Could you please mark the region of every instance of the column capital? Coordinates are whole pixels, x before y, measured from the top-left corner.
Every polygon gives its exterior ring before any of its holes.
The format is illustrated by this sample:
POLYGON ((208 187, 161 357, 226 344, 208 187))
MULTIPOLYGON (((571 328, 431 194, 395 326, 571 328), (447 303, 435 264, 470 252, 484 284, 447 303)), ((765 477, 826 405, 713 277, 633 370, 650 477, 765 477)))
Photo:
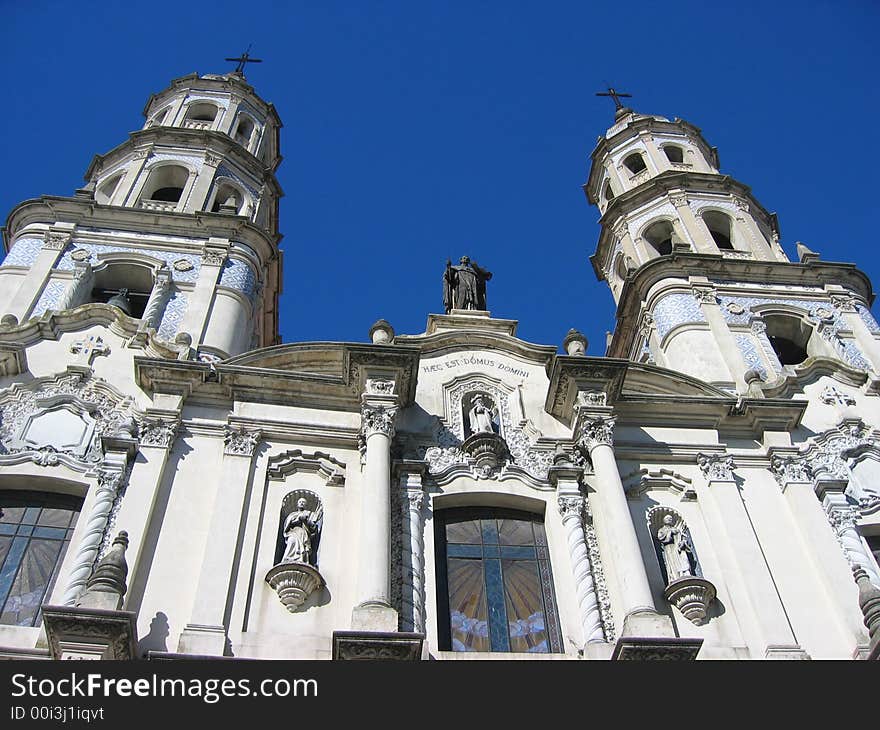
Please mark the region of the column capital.
POLYGON ((570 519, 576 518, 578 520, 582 520, 585 514, 588 510, 588 503, 582 494, 565 494, 557 496, 557 504, 559 512, 562 517, 563 523, 570 519))
POLYGON ((168 448, 173 444, 179 425, 179 421, 169 421, 156 418, 147 418, 141 423, 139 431, 139 439, 141 447, 149 447, 168 448))
POLYGON ((232 456, 239 456, 252 457, 262 437, 262 431, 258 429, 257 430, 249 431, 242 426, 237 427, 226 425, 224 437, 224 454, 232 456))
POLYGON ((362 422, 361 431, 366 440, 378 432, 392 439, 395 431, 394 422, 398 409, 395 402, 387 403, 375 403, 372 399, 362 401, 361 410, 362 422))
POLYGON ((718 454, 709 455, 701 453, 697 455, 697 462, 704 476, 708 482, 721 481, 726 481, 730 482, 734 481, 734 473, 735 465, 732 457, 728 455, 718 454))
POLYGON ((616 417, 609 414, 592 414, 588 413, 580 414, 576 445, 583 451, 590 453, 598 446, 603 445, 613 447, 613 432, 616 421, 616 417))

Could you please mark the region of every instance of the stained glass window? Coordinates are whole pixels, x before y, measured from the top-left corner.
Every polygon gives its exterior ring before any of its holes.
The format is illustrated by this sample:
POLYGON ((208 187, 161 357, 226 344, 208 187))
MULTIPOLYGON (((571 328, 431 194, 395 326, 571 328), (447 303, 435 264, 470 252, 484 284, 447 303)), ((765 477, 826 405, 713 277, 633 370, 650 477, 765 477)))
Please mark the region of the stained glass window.
POLYGON ((70 541, 82 503, 81 499, 66 496, 32 492, 0 490, 0 624, 27 626, 38 625, 41 619, 41 605, 55 582, 63 558, 70 541))
POLYGON ((544 526, 540 516, 507 510, 465 508, 444 510, 436 515, 436 539, 437 551, 440 649, 453 651, 546 653, 562 651, 562 646, 544 526))

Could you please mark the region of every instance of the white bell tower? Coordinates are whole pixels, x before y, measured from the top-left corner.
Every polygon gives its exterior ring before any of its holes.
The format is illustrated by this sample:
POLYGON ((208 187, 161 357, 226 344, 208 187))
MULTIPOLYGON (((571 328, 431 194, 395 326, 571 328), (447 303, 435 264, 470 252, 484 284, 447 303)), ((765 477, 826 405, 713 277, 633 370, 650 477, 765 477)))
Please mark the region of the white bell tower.
POLYGON ((747 185, 721 173, 717 150, 709 145, 698 128, 685 121, 638 113, 620 103, 618 94, 611 89, 617 108, 613 126, 599 140, 592 154, 589 178, 584 187, 588 200, 600 209, 601 235, 591 261, 599 279, 607 281, 617 304, 617 324, 606 354, 674 369, 731 391, 765 391, 821 361, 834 361, 875 378, 880 371, 880 330, 869 309, 873 294, 868 278, 851 265, 823 262, 803 245, 798 246, 800 261, 793 264, 780 246, 778 219, 764 208, 747 185))
POLYGON ((144 109, 145 125, 112 150, 94 158, 86 173, 87 184, 71 198, 46 197, 21 203, 10 215, 3 236, 9 254, 0 270, 0 312, 6 325, 19 325, 57 313, 105 311, 134 346, 146 349, 152 355, 218 360, 278 342, 277 304, 281 279, 281 255, 278 249, 278 202, 282 194, 274 173, 281 160, 278 141, 281 122, 273 106, 260 98, 246 81, 240 68, 227 74, 191 75, 174 80, 167 89, 151 96, 144 109))

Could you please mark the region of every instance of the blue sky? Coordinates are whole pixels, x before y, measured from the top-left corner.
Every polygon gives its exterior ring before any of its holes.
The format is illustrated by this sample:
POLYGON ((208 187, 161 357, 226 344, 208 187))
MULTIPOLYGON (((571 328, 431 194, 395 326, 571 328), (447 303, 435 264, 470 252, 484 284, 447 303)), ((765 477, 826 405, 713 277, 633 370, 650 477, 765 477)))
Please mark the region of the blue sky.
POLYGON ((72 195, 94 154, 111 150, 141 125, 145 99, 181 75, 232 70, 224 60, 248 47, 265 62, 248 68, 248 80, 282 117, 281 214, 286 273, 280 318, 283 341, 333 340, 366 341, 369 326, 382 316, 400 333, 422 332, 429 312, 442 312, 441 277, 445 260, 466 254, 494 272, 487 296, 493 316, 519 319, 521 338, 558 346, 571 326, 588 334, 590 355, 604 355, 604 332, 614 327, 614 302, 588 263, 598 237, 597 213, 581 192, 595 140, 613 122, 613 104, 593 95, 609 83, 633 94, 632 105, 639 111, 690 120, 719 149, 722 171, 749 185, 766 208, 779 214, 783 246, 791 257, 800 239, 828 260, 851 261, 880 282, 876 213, 877 140, 880 4, 868 0, 832 2, 649 3, 353 2, 172 3, 20 2, 0 1, 4 22, 0 31, 7 103, 0 119, 4 174, 0 180, 0 210, 4 216, 20 201, 43 194, 72 195))

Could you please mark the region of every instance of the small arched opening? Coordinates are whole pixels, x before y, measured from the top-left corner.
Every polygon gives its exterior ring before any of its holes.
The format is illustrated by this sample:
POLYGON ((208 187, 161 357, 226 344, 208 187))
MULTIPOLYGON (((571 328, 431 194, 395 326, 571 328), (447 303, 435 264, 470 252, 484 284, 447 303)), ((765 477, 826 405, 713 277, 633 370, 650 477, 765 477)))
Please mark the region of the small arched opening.
POLYGON ((606 181, 604 186, 602 195, 605 201, 608 202, 612 201, 616 197, 611 187, 610 181, 606 181))
POLYGON ((683 152, 682 148, 675 145, 666 145, 662 148, 670 163, 677 164, 682 164, 684 160, 683 152))
POLYGON ((189 104, 184 119, 184 126, 189 128, 206 129, 211 127, 218 114, 218 107, 214 104, 203 102, 189 104))
POLYGON ((98 204, 109 204, 123 175, 121 172, 100 183, 95 192, 95 199, 98 204))
POLYGON ((652 224, 643 232, 643 238, 648 242, 658 255, 668 255, 672 253, 672 241, 674 230, 671 221, 663 220, 652 224))
POLYGON ((708 228, 709 232, 718 248, 722 250, 735 250, 732 242, 733 238, 732 220, 726 214, 716 211, 706 211, 702 216, 704 222, 708 228))
POLYGON ((165 165, 153 168, 141 193, 141 207, 162 210, 174 210, 181 198, 189 176, 189 170, 183 166, 175 165, 165 165))
POLYGON ((153 272, 150 267, 129 263, 114 263, 95 271, 90 302, 106 303, 115 306, 132 318, 139 319, 143 316, 154 282, 153 272))
POLYGON ((216 213, 225 213, 233 215, 238 215, 243 214, 243 208, 245 200, 244 196, 238 188, 229 183, 223 182, 217 188, 211 208, 211 212, 216 213))
POLYGON ((164 124, 169 111, 168 106, 166 108, 156 113, 148 122, 146 126, 148 128, 156 126, 160 126, 164 124))
POLYGON ((623 164, 629 171, 633 175, 639 174, 646 169, 646 165, 641 154, 637 153, 632 153, 623 160, 623 164))
POLYGON ((248 116, 243 114, 239 116, 233 137, 239 144, 247 148, 249 145, 255 126, 253 120, 248 116))
POLYGON ((764 315, 763 320, 766 327, 766 335, 777 357, 782 365, 798 365, 808 359, 813 329, 809 324, 799 317, 791 315, 778 314, 764 315))

